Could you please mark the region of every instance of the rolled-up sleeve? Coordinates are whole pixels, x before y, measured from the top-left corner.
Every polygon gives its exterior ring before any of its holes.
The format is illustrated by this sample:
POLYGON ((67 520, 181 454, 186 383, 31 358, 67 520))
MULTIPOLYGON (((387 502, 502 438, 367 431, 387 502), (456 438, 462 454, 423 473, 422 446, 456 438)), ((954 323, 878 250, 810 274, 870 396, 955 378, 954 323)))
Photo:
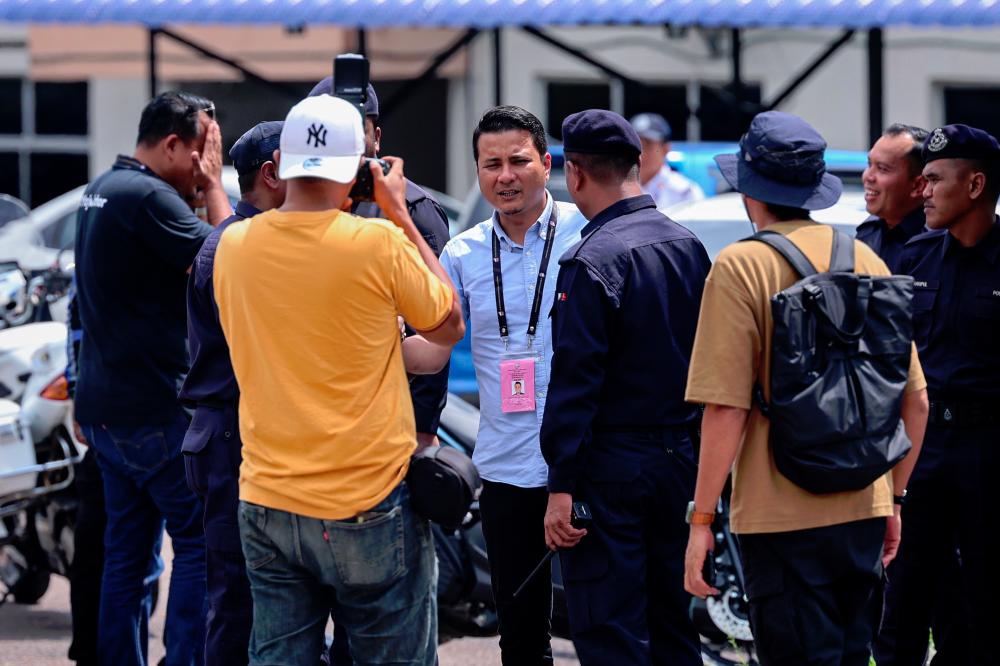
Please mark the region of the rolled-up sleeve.
POLYGON ((400 233, 393 235, 391 242, 393 254, 392 271, 392 294, 399 312, 412 327, 418 330, 432 330, 442 324, 449 314, 452 306, 453 292, 451 288, 431 272, 422 259, 415 245, 400 233))
POLYGON ((721 257, 713 267, 705 284, 689 370, 685 399, 689 402, 722 405, 750 410, 758 369, 756 365, 761 353, 762 339, 754 307, 743 283, 734 277, 731 267, 721 257))

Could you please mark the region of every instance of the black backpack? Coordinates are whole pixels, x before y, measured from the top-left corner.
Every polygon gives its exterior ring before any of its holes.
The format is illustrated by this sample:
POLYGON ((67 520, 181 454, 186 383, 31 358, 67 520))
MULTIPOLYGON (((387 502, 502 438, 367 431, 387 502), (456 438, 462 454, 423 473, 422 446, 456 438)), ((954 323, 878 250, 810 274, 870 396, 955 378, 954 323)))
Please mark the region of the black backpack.
POLYGON ((830 493, 863 489, 903 459, 911 447, 901 420, 901 407, 911 359, 913 278, 906 276, 867 276, 854 273, 854 240, 834 229, 830 270, 819 274, 804 254, 787 237, 775 232, 760 232, 746 240, 761 241, 779 252, 802 278, 770 299, 774 326, 771 353, 770 404, 758 383, 754 400, 771 423, 770 444, 777 469, 795 484, 812 493, 830 493))

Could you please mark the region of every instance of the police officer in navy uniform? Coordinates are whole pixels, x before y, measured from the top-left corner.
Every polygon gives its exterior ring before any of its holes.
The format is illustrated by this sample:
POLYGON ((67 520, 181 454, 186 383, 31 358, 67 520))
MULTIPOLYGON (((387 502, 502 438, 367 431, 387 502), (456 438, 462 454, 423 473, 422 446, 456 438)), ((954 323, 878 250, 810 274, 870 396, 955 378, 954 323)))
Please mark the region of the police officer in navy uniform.
POLYGON ((207 598, 209 610, 206 619, 205 664, 246 664, 252 620, 252 601, 238 529, 239 467, 242 460, 237 411, 239 391, 230 360, 229 349, 219 322, 213 287, 213 269, 215 253, 221 234, 232 223, 281 205, 285 195, 285 183, 278 178, 273 154, 278 147, 283 121, 268 121, 256 125, 237 140, 229 154, 239 178, 241 197, 232 216, 225 219, 206 239, 195 260, 188 285, 188 331, 191 366, 180 393, 180 398, 195 411, 183 444, 188 484, 203 502, 206 543, 207 598))
POLYGON ((985 131, 963 125, 950 125, 933 130, 923 145, 924 207, 928 231, 911 239, 904 248, 899 272, 914 276, 914 334, 928 385, 930 412, 924 446, 902 507, 906 528, 894 567, 889 570, 883 625, 874 649, 879 664, 922 664, 928 643, 928 620, 936 613, 967 613, 969 653, 947 663, 996 664, 996 641, 992 633, 1000 584, 995 570, 999 545, 995 504, 996 469, 1000 468, 1000 228, 995 212, 1000 189, 1000 143, 985 131), (964 607, 933 608, 934 587, 957 546, 960 556, 964 607))
POLYGON ((901 124, 891 124, 873 145, 868 154, 868 164, 862 176, 866 209, 872 216, 856 228, 856 238, 871 247, 894 273, 897 269, 904 245, 914 236, 924 231, 922 160, 922 146, 929 133, 922 128, 901 124))
POLYGON ((590 220, 579 243, 562 256, 552 317, 554 353, 548 399, 541 429, 541 448, 549 467, 549 504, 545 520, 546 541, 551 549, 559 549, 573 638, 581 664, 668 664, 678 666, 702 664, 699 637, 688 615, 690 596, 683 590, 683 563, 687 532, 683 517, 696 477, 692 436, 700 411, 683 398, 704 283, 711 264, 703 246, 693 234, 656 211, 653 199, 642 193, 638 178, 641 144, 635 130, 618 114, 602 110, 589 110, 569 116, 562 124, 568 189, 581 212, 590 220), (589 530, 576 529, 570 522, 572 501, 587 501, 594 520, 589 530))

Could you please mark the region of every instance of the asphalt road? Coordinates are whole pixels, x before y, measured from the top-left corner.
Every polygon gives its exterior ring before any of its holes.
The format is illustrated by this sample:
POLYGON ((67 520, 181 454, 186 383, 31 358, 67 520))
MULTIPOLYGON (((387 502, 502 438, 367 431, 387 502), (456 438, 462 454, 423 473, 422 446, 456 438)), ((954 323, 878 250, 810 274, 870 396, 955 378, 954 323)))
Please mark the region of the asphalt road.
MULTIPOLYGON (((15 604, 11 601, 0 608, 0 666, 62 666, 69 663, 67 656, 71 633, 71 623, 68 580, 54 575, 48 591, 37 605, 25 606, 15 604)), ((500 653, 496 638, 470 639, 452 640, 439 648, 440 666, 500 666, 500 653)), ((149 649, 150 664, 156 664, 164 653, 162 638, 166 599, 164 594, 151 621, 149 649)), ((555 638, 553 645, 556 666, 579 665, 571 642, 555 638)), ((167 591, 171 552, 168 540, 163 551, 167 569, 162 580, 162 591, 167 591)))

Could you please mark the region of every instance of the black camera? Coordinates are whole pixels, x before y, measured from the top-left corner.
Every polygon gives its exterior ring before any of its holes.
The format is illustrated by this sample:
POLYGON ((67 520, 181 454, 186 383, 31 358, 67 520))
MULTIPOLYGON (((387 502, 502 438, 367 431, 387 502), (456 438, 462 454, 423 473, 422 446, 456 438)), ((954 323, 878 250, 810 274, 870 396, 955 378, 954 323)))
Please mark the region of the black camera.
POLYGON ((391 168, 390 164, 384 160, 376 158, 364 158, 361 162, 356 178, 349 195, 354 202, 363 201, 374 201, 374 181, 370 169, 369 163, 374 162, 380 165, 384 175, 388 175, 391 168))
MULTIPOLYGON (((369 63, 364 56, 356 54, 340 54, 334 59, 333 88, 334 96, 344 99, 358 109, 364 125, 365 117, 365 106, 368 100, 369 70, 369 63)), ((355 182, 349 195, 354 202, 374 201, 374 183, 368 162, 375 161, 380 165, 384 174, 388 175, 391 166, 383 160, 367 157, 361 161, 355 182)))
POLYGON ((356 54, 340 54, 334 60, 332 89, 334 96, 344 99, 356 107, 364 120, 365 114, 365 106, 368 96, 367 90, 369 82, 369 63, 364 56, 356 54))

